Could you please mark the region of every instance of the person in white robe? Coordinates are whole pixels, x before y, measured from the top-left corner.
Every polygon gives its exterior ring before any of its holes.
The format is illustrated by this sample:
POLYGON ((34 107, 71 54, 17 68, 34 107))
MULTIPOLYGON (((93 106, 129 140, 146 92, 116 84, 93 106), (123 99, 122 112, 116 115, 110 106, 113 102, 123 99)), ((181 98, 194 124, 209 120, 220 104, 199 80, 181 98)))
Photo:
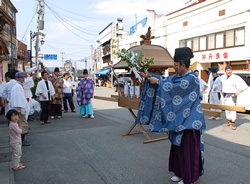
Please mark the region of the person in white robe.
POLYGON ((5 74, 5 78, 6 82, 2 91, 2 97, 4 98, 4 102, 5 114, 6 116, 7 112, 11 109, 10 99, 11 101, 11 91, 13 87, 17 82, 14 78, 15 78, 14 74, 11 72, 6 72, 5 74))
MULTIPOLYGON (((227 105, 236 106, 237 102, 237 96, 248 88, 248 87, 245 81, 239 76, 232 73, 232 67, 229 65, 227 65, 225 69, 225 74, 221 76, 222 86, 222 91, 224 99, 224 104, 227 105)), ((236 111, 230 111, 226 110, 225 112, 227 121, 225 122, 224 126, 231 126, 232 130, 236 130, 236 123, 237 115, 236 111)))
MULTIPOLYGON (((30 99, 31 101, 33 94, 32 96, 31 88, 35 87, 34 86, 34 81, 32 76, 27 76, 24 81, 22 85, 24 90, 25 96, 28 104, 30 103, 30 99)), ((30 109, 29 108, 26 114, 26 119, 28 119, 30 109)), ((27 106, 30 107, 30 105, 27 106)))
MULTIPOLYGON (((212 68, 211 71, 211 73, 209 77, 208 86, 208 93, 209 103, 211 104, 215 104, 219 105, 222 104, 222 85, 221 78, 217 73, 217 68, 212 68)), ((218 120, 221 118, 219 117, 210 116, 208 119, 214 119, 218 120)), ((221 110, 219 109, 212 109, 212 110, 221 112, 221 110)))
POLYGON ((204 94, 208 87, 207 83, 201 78, 199 76, 199 71, 198 70, 194 70, 194 72, 198 78, 199 80, 199 82, 201 94, 202 96, 204 94))
POLYGON ((34 85, 34 81, 32 76, 27 76, 29 77, 25 78, 25 80, 23 84, 23 86, 26 98, 27 98, 27 101, 29 101, 32 97, 33 96, 31 90, 32 87, 33 89, 34 85))
POLYGON ((51 82, 51 81, 48 80, 48 73, 45 71, 44 70, 41 74, 42 76, 42 80, 39 81, 36 90, 36 96, 38 96, 40 101, 42 111, 41 112, 40 117, 40 121, 41 125, 47 124, 51 122, 48 122, 50 106, 51 101, 55 93, 55 90, 51 82))
POLYGON ((29 120, 33 120, 39 118, 40 120, 40 114, 41 110, 40 103, 36 100, 33 98, 31 98, 29 102, 29 109, 30 107, 29 116, 29 120))

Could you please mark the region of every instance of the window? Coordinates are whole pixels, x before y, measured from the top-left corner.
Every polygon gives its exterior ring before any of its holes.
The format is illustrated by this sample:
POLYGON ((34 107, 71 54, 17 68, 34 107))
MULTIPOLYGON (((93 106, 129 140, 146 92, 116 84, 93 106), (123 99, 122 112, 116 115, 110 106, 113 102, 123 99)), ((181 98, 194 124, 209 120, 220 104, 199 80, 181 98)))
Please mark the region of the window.
POLYGON ((15 15, 14 11, 10 8, 9 7, 8 12, 9 15, 14 21, 15 15))
POLYGON ((186 47, 186 40, 181 40, 179 44, 181 48, 182 47, 186 47))
POLYGON ((208 49, 214 49, 215 47, 215 34, 210 34, 212 35, 208 35, 208 49))
POLYGON ((192 40, 190 38, 188 41, 187 39, 186 45, 187 47, 192 48, 192 40))
POLYGON ((224 48, 231 47, 235 47, 245 45, 245 29, 246 28, 243 27, 234 29, 228 30, 226 30, 222 32, 213 33, 208 35, 204 35, 183 40, 180 40, 179 43, 180 47, 189 47, 193 49, 193 51, 204 51, 208 50, 224 48))
POLYGON ((200 50, 206 50, 207 48, 206 49, 207 40, 206 36, 202 36, 204 37, 200 37, 200 50))
POLYGON ((194 38, 193 41, 193 51, 199 51, 199 38, 194 38))
POLYGON ((235 32, 235 46, 244 45, 245 41, 245 32, 244 28, 239 28, 241 29, 236 29, 235 32))
POLYGON ((216 48, 223 48, 224 44, 224 33, 217 33, 216 36, 216 48))
POLYGON ((224 10, 220 10, 219 12, 219 16, 221 16, 225 15, 225 8, 224 10))
POLYGON ((188 26, 188 21, 184 21, 186 22, 183 22, 183 27, 188 26))
POLYGON ((225 45, 226 47, 230 47, 234 46, 234 30, 228 30, 230 31, 226 31, 225 34, 225 45))

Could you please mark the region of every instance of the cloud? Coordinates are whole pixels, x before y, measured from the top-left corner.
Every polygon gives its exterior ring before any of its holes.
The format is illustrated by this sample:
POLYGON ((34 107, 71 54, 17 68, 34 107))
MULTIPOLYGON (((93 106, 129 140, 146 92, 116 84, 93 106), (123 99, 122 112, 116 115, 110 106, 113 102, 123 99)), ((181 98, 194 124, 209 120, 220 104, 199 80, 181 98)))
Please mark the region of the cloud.
POLYGON ((166 14, 170 12, 178 9, 184 5, 184 0, 174 0, 170 1, 170 0, 166 1, 162 0, 158 0, 154 1, 150 0, 108 0, 104 1, 101 1, 95 5, 96 10, 99 14, 115 16, 125 16, 137 14, 138 15, 144 15, 147 9, 154 10, 158 13, 162 14, 166 14))

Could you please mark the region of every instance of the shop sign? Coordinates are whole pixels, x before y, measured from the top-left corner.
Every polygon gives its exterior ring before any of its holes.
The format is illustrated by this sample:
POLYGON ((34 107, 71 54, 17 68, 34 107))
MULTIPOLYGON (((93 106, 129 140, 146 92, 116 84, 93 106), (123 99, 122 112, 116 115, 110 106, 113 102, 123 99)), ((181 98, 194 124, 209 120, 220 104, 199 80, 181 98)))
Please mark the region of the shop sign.
POLYGON ((211 53, 213 52, 206 54, 202 54, 202 59, 203 61, 208 60, 212 61, 217 60, 228 59, 229 55, 228 56, 228 52, 221 53, 217 52, 218 53, 211 53))

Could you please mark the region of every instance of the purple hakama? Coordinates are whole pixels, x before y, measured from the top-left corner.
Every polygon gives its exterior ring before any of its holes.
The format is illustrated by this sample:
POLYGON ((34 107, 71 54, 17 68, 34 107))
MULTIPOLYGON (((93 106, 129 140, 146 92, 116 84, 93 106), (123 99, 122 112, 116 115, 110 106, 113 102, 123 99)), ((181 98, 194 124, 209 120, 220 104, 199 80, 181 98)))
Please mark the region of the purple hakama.
POLYGON ((200 140, 200 131, 190 130, 185 130, 183 136, 181 144, 181 146, 177 146, 173 144, 172 143, 170 152, 169 161, 169 171, 170 171, 174 172, 176 176, 177 176, 183 180, 184 184, 190 184, 196 182, 198 179, 202 174, 202 163, 201 159, 200 140))

